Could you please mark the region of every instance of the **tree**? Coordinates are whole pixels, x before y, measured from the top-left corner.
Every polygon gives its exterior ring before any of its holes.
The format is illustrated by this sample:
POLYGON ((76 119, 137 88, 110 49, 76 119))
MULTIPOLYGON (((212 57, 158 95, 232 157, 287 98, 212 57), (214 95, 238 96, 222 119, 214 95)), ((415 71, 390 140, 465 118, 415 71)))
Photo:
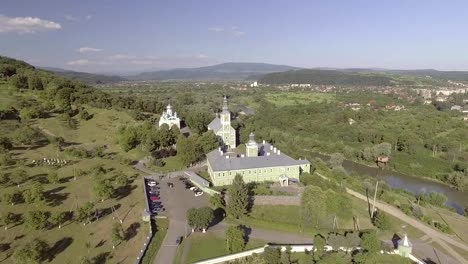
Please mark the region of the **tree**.
POLYGON ((206 206, 198 209, 199 221, 199 222, 198 226, 202 228, 204 233, 205 232, 207 228, 213 220, 214 218, 214 213, 212 208, 206 206))
POLYGON ((35 210, 33 211, 28 211, 24 219, 27 227, 32 229, 37 230, 43 229, 48 226, 49 223, 48 220, 50 216, 50 213, 46 211, 35 210))
POLYGON ((291 258, 291 247, 289 246, 287 246, 285 251, 281 253, 281 258, 280 260, 281 264, 290 264, 292 263, 291 258))
POLYGON ((14 213, 10 212, 7 213, 3 212, 0 219, 4 226, 5 226, 4 229, 7 230, 9 225, 12 224, 16 223, 18 221, 18 217, 14 213))
POLYGON ((114 191, 113 187, 111 183, 108 179, 97 179, 99 180, 95 180, 93 188, 93 190, 96 196, 103 201, 112 197, 114 191))
POLYGON ((163 147, 167 147, 171 146, 176 143, 175 142, 176 139, 173 133, 170 129, 167 124, 163 124, 159 129, 158 134, 158 140, 161 146, 163 147))
POLYGON ((196 140, 194 136, 188 138, 184 137, 186 136, 180 135, 177 141, 177 150, 178 156, 180 156, 181 161, 187 166, 199 160, 203 157, 203 151, 201 147, 196 143, 196 140))
POLYGON ((136 147, 139 143, 139 138, 137 129, 136 129, 132 127, 123 127, 119 128, 118 133, 117 135, 119 144, 124 151, 127 152, 132 149, 136 147))
POLYGON ((81 264, 93 264, 93 262, 89 257, 85 256, 83 256, 82 258, 81 256, 80 263, 81 264))
POLYGON ((13 159, 11 154, 7 151, 2 151, 0 148, 0 166, 4 166, 11 165, 15 163, 13 159))
POLYGON ((310 224, 314 223, 317 228, 319 221, 324 217, 326 210, 326 204, 325 206, 326 196, 319 187, 310 185, 304 188, 303 194, 301 198, 301 204, 300 206, 302 219, 304 227, 307 228, 310 224))
POLYGON ((209 207, 203 207, 201 208, 190 208, 187 212, 187 218, 189 226, 191 226, 193 231, 202 228, 204 233, 206 229, 213 220, 214 216, 214 214, 213 210, 209 207))
POLYGON ((43 192, 43 188, 41 184, 39 183, 35 183, 32 187, 32 188, 26 190, 23 194, 25 201, 30 204, 40 202, 45 200, 45 198, 43 192))
POLYGON ((4 193, 3 197, 3 201, 7 203, 12 205, 17 204, 22 202, 24 198, 23 195, 24 194, 20 191, 16 191, 12 193, 4 193))
POLYGON ((1 64, 0 67, 0 75, 3 77, 10 77, 16 74, 16 68, 14 66, 6 64, 1 64))
POLYGON ((241 175, 237 174, 234 179, 232 184, 229 188, 229 202, 227 208, 228 213, 235 218, 238 219, 247 213, 248 199, 248 189, 246 184, 245 184, 241 175))
POLYGON ((210 196, 209 202, 211 206, 213 209, 222 208, 224 209, 225 207, 225 203, 224 199, 222 195, 218 193, 213 194, 215 195, 210 196))
POLYGON ((124 240, 124 236, 122 228, 120 224, 118 223, 114 223, 112 227, 112 237, 113 249, 117 245, 122 241, 124 240))
POLYGON ((392 225, 392 224, 387 214, 382 211, 378 211, 374 216, 373 220, 373 224, 378 228, 382 230, 387 230, 391 229, 392 225))
POLYGON ((94 210, 94 205, 92 202, 88 202, 83 205, 84 206, 79 207, 77 213, 76 217, 77 221, 81 222, 85 225, 88 221, 89 222, 90 217, 91 217, 94 210))
POLYGON ((48 173, 47 178, 48 182, 51 183, 55 184, 59 182, 60 181, 57 171, 52 171, 48 173))
POLYGON ((199 211, 195 208, 190 208, 187 212, 186 216, 188 224, 188 225, 192 227, 192 233, 195 229, 196 231, 199 227, 198 225, 199 223, 199 219, 198 221, 199 215, 199 211))
POLYGON ((51 218, 51 222, 55 225, 60 229, 62 224, 65 220, 67 216, 67 213, 65 212, 59 212, 61 211, 54 213, 51 218))
POLYGON ((38 75, 33 73, 34 74, 30 74, 28 78, 28 85, 29 89, 34 90, 42 90, 44 89, 43 84, 41 79, 38 75))
POLYGON ((207 127, 212 118, 213 117, 209 114, 205 112, 199 111, 193 111, 188 114, 186 121, 188 125, 194 133, 200 134, 206 131, 207 131, 207 127))
POLYGON ((375 232, 369 232, 371 233, 366 233, 362 235, 362 240, 361 245, 364 250, 369 254, 371 254, 378 253, 381 249, 381 244, 375 232))
POLYGON ((8 183, 10 179, 9 175, 3 172, 0 172, 0 184, 6 184, 8 183))
POLYGON ((239 226, 230 226, 226 231, 226 238, 227 250, 231 253, 239 252, 243 250, 245 246, 245 233, 243 229, 239 226))
POLYGON ((202 148, 204 153, 206 154, 210 152, 211 150, 216 149, 219 145, 219 143, 217 137, 212 130, 211 130, 204 132, 202 135, 197 138, 197 144, 202 148))
POLYGON ((34 240, 26 244, 22 247, 16 250, 13 255, 13 259, 15 263, 20 264, 36 264, 43 263, 43 260, 48 252, 50 251, 50 247, 46 241, 36 238, 34 240))
POLYGON ((327 241, 330 246, 335 250, 336 250, 341 247, 344 246, 344 238, 341 234, 333 233, 329 235, 327 241))
POLYGON ((17 145, 30 145, 36 141, 41 135, 37 130, 32 128, 28 126, 22 126, 16 130, 14 135, 13 136, 13 142, 17 145))
POLYGON ((9 78, 9 80, 10 84, 17 89, 27 89, 28 87, 28 79, 25 75, 21 74, 16 74, 9 78))
POLYGON ((314 237, 314 255, 317 255, 319 259, 321 257, 325 249, 326 242, 324 237, 322 235, 318 234, 317 233, 314 237))
POLYGON ((11 150, 13 146, 13 145, 9 137, 4 136, 0 136, 0 148, 3 148, 5 150, 11 150))
POLYGON ((345 159, 344 155, 340 153, 333 153, 330 157, 329 164, 331 169, 332 168, 341 167, 343 162, 345 159))
POLYGON ((373 150, 375 157, 382 156, 390 157, 391 155, 392 146, 390 143, 384 142, 379 144, 375 146, 374 146, 373 150))
POLYGON ((128 185, 130 181, 129 180, 127 176, 128 175, 126 175, 122 173, 120 173, 115 179, 115 183, 116 183, 118 187, 124 187, 128 185))
POLYGON ((265 260, 268 264, 280 264, 281 253, 279 249, 280 248, 275 247, 267 246, 264 251, 263 256, 265 260))
MULTIPOLYGON (((345 242, 344 246, 347 248, 355 248, 359 246, 360 246, 361 242, 361 238, 360 238, 358 233, 350 232, 348 232, 345 237, 344 244, 345 242)), ((349 252, 347 251, 346 251, 347 253, 349 252)))
POLYGON ((27 173, 25 170, 21 169, 16 169, 18 170, 13 171, 11 175, 12 181, 18 186, 16 187, 20 187, 20 184, 24 183, 28 177, 27 173))

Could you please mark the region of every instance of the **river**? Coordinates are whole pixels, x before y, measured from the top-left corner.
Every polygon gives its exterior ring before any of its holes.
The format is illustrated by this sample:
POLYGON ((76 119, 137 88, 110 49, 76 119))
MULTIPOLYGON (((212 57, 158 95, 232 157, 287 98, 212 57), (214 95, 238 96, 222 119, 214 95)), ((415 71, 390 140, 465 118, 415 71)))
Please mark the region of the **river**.
MULTIPOLYGON (((468 206, 468 192, 464 192, 458 191, 446 185, 423 178, 405 175, 388 169, 382 170, 376 167, 371 167, 351 161, 345 160, 343 163, 343 167, 350 173, 354 172, 358 174, 362 174, 374 177, 378 177, 386 182, 390 186, 395 189, 402 189, 415 194, 423 192, 429 193, 430 192, 436 192, 444 194, 448 199, 446 206, 456 209, 459 214, 463 214, 465 206, 468 206)), ((329 156, 314 152, 308 152, 314 157, 318 157, 325 161, 329 160, 329 156)))

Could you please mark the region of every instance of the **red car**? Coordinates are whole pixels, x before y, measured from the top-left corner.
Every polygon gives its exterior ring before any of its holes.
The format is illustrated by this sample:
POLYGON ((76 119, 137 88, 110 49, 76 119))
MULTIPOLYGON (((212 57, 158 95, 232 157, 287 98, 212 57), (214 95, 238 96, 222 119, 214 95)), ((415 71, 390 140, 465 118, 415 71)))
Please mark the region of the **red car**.
POLYGON ((150 196, 150 200, 152 201, 156 201, 160 200, 160 197, 158 196, 150 196))

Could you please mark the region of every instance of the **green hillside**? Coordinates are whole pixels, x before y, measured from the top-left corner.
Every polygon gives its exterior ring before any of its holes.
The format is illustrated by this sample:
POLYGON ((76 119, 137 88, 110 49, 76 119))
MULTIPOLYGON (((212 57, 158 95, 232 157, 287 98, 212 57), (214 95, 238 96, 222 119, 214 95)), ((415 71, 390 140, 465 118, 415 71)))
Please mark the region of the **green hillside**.
POLYGON ((428 79, 423 77, 392 74, 373 72, 349 72, 334 70, 303 69, 305 70, 296 70, 281 72, 271 73, 261 76, 259 80, 261 83, 272 84, 283 84, 308 83, 318 85, 356 86, 384 86, 407 85, 419 86, 420 85, 436 85, 440 83, 440 80, 428 79))

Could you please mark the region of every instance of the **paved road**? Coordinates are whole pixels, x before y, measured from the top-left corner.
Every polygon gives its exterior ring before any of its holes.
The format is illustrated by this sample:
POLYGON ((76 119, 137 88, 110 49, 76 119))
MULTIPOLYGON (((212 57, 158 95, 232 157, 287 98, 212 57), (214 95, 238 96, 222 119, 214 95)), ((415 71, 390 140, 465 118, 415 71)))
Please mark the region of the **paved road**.
POLYGON ((206 206, 208 205, 208 196, 207 194, 197 197, 195 197, 192 191, 185 189, 185 185, 177 178, 169 179, 165 178, 160 182, 161 190, 161 200, 166 209, 165 215, 169 218, 169 227, 160 249, 153 262, 155 264, 172 264, 175 259, 178 247, 175 243, 178 237, 184 236, 184 233, 190 231, 188 227, 186 229, 186 211, 190 208, 196 208, 206 206), (167 185, 168 181, 174 183, 174 188, 169 188, 167 185))

